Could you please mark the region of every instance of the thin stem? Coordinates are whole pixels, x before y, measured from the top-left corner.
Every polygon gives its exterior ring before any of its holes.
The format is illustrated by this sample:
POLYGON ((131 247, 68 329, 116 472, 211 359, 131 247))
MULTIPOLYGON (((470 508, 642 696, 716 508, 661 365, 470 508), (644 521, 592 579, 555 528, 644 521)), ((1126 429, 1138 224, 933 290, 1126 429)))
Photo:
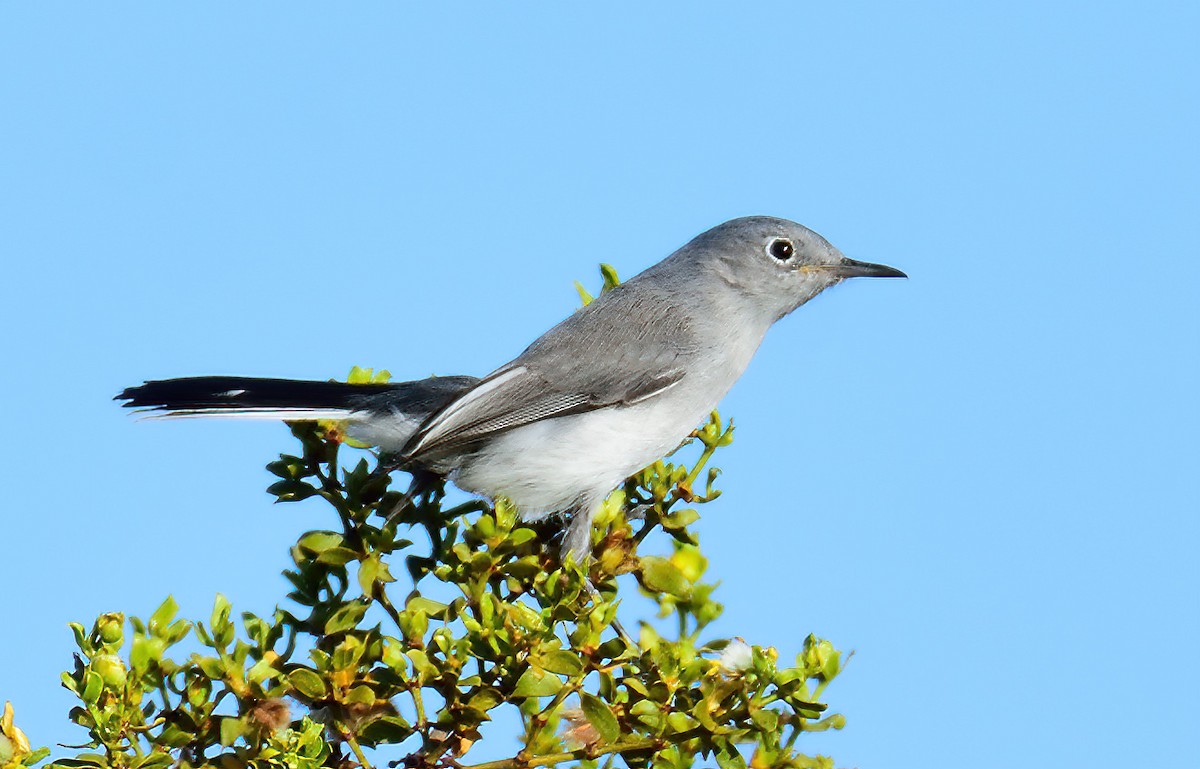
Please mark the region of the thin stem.
POLYGON ((511 758, 465 766, 460 769, 519 769, 527 767, 553 766, 566 761, 592 759, 611 753, 615 754, 653 749, 659 742, 649 737, 625 742, 620 742, 597 748, 582 748, 574 751, 530 757, 526 759, 511 758))
POLYGON ((163 712, 169 712, 172 708, 170 701, 168 689, 168 676, 164 675, 160 680, 159 685, 159 692, 161 696, 163 704, 163 712))
POLYGON ((689 491, 701 472, 715 452, 717 447, 715 444, 711 446, 706 446, 696 463, 685 479, 685 483, 689 491))
POLYGON ((784 746, 789 751, 793 750, 794 746, 803 730, 801 723, 796 723, 792 725, 792 730, 784 746))
POLYGON ((145 733, 165 724, 167 719, 160 717, 151 723, 139 726, 135 725, 126 726, 129 730, 139 733, 145 733))
MULTIPOLYGON (((647 521, 633 538, 634 545, 640 545, 645 539, 654 529, 655 525, 648 521, 647 521)), ((664 506, 664 511, 667 509, 664 506)))
POLYGON ((401 631, 399 613, 386 594, 383 584, 377 583, 374 587, 373 596, 377 603, 381 605, 401 631))
POLYGON ((442 518, 451 519, 475 512, 487 512, 491 507, 485 502, 481 500, 473 500, 461 504, 447 510, 441 512, 442 518))
POLYGON ((536 718, 541 721, 563 703, 568 696, 578 690, 582 683, 582 678, 570 680, 556 693, 548 704, 537 714, 536 718))
POLYGON ((350 746, 356 757, 360 765, 365 769, 374 769, 367 759, 361 747, 352 733, 347 731, 343 733, 343 737, 350 746))
POLYGON ((145 755, 145 751, 143 749, 137 736, 136 735, 132 737, 126 737, 126 740, 137 756, 141 757, 145 755))
POLYGON ((422 729, 427 726, 427 722, 423 700, 419 686, 414 686, 410 691, 413 700, 417 715, 417 728, 422 729))

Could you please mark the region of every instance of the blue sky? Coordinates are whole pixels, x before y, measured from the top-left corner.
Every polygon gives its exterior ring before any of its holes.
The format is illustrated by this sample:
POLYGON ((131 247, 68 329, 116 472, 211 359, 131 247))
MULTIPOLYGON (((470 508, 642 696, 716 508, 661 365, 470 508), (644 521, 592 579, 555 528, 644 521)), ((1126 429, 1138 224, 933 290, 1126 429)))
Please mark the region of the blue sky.
POLYGON ((804 221, 853 257, 900 266, 910 281, 856 281, 829 292, 778 325, 721 410, 739 423, 736 443, 721 456, 725 494, 699 525, 727 611, 715 630, 794 653, 810 631, 857 653, 828 696, 850 724, 808 743, 846 767, 1183 766, 1195 761, 1198 630, 1197 356, 1198 68, 1196 3, 852 3, 610 4, 585 11, 546 4, 353 4, 3 4, 0 13, 0 237, 5 293, 0 312, 7 436, 0 453, 8 484, 0 504, 0 690, 35 743, 79 742, 57 674, 71 663, 68 623, 112 609, 147 614, 170 592, 190 617, 205 617, 218 590, 243 609, 267 612, 283 592, 287 548, 299 532, 325 523, 317 507, 269 505, 264 463, 292 444, 280 425, 133 422, 108 399, 143 378, 219 373, 329 378, 358 365, 390 368, 399 378, 490 371, 575 307, 574 279, 596 285, 601 260, 630 276, 720 220, 760 212, 804 221), (165 543, 175 557, 132 558, 165 543))

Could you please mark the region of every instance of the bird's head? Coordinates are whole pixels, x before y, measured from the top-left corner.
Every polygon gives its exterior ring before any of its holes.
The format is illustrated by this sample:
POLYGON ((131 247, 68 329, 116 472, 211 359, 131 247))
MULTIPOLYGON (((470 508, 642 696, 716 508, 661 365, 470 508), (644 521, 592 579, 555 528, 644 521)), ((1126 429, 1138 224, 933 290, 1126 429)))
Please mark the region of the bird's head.
POLYGON ((908 277, 902 272, 892 267, 853 260, 845 256, 819 234, 800 224, 781 218, 754 216, 731 220, 711 229, 697 237, 678 253, 687 253, 695 268, 708 272, 750 301, 773 321, 786 315, 828 288, 851 277, 908 277))

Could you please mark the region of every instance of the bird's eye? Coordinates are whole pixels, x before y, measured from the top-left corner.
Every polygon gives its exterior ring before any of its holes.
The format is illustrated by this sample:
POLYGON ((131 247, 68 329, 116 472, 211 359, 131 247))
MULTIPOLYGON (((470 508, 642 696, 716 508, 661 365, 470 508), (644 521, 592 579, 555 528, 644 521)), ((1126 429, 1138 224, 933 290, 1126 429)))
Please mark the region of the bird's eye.
POLYGON ((768 253, 773 257, 781 261, 785 261, 789 259, 794 255, 795 251, 794 247, 791 241, 780 238, 772 241, 768 247, 768 253))

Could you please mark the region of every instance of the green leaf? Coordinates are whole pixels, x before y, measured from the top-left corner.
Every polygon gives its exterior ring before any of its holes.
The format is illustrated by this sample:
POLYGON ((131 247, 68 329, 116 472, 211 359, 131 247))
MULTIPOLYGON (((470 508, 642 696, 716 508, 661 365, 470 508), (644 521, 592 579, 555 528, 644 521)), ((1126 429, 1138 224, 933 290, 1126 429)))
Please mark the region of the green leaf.
POLYGON ((792 695, 786 695, 782 698, 796 710, 801 717, 808 718, 820 717, 818 716, 829 707, 823 703, 810 702, 803 699, 800 693, 792 695))
POLYGON ((393 744, 398 744, 412 735, 413 729, 405 719, 397 715, 386 715, 372 721, 361 730, 361 738, 369 743, 376 744, 382 743, 393 744))
POLYGON ((352 367, 346 380, 347 383, 358 384, 387 383, 390 380, 391 374, 388 370, 382 369, 377 373, 371 368, 364 368, 356 365, 352 367))
POLYGON ((608 291, 618 286, 620 282, 616 269, 612 265, 605 263, 601 263, 599 268, 603 281, 603 287, 602 292, 608 291))
POLYGON ((388 569, 387 563, 382 562, 379 553, 374 553, 361 563, 358 573, 358 581, 364 595, 373 595, 373 587, 376 582, 387 584, 396 581, 388 569))
POLYGON ((323 679, 314 671, 307 668, 299 667, 287 672, 287 678, 292 687, 303 696, 313 700, 324 698, 328 690, 323 679))
POLYGON ((698 722, 692 717, 683 712, 676 711, 667 714, 667 725, 674 731, 678 733, 688 731, 696 727, 698 722))
POLYGON ((697 547, 682 544, 670 558, 671 563, 676 566, 687 580, 692 583, 700 579, 707 568, 708 562, 697 547))
POLYGON ((772 733, 778 730, 779 714, 772 710, 761 709, 751 712, 751 719, 763 732, 772 733))
POLYGON ((218 593, 215 598, 213 610, 210 619, 212 634, 215 643, 222 648, 229 645, 233 640, 234 628, 229 619, 232 607, 227 598, 222 594, 218 593))
POLYGON ((331 531, 311 531, 302 536, 298 542, 299 547, 314 554, 318 554, 329 549, 342 546, 344 539, 342 535, 331 531))
POLYGON ((208 678, 216 680, 221 679, 224 673, 224 669, 220 659, 215 657, 209 657, 197 655, 192 655, 192 662, 197 665, 208 678))
POLYGON ((72 758, 61 758, 52 763, 49 767, 66 767, 84 769, 101 768, 106 769, 111 765, 107 757, 100 754, 90 753, 81 753, 72 758))
POLYGON ((556 650, 540 656, 534 660, 534 664, 548 672, 570 676, 575 676, 583 671, 583 664, 578 655, 566 650, 556 650))
POLYGON ((312 474, 307 469, 303 461, 299 458, 291 455, 281 454, 280 459, 272 462, 266 465, 266 469, 273 474, 280 478, 287 480, 297 480, 312 474))
POLYGON ((646 556, 641 559, 642 565, 641 575, 644 586, 648 589, 655 592, 662 592, 681 597, 686 597, 691 587, 690 583, 681 571, 667 559, 655 556, 646 556))
POLYGON ((482 689, 472 696, 468 703, 468 707, 485 712, 495 707, 504 701, 503 695, 495 689, 490 687, 482 689))
POLYGON ((620 684, 645 698, 650 696, 648 688, 638 679, 631 677, 625 677, 620 680, 620 684))
POLYGON ((356 601, 340 607, 326 622, 324 629, 327 635, 350 630, 357 626, 365 614, 368 607, 367 604, 356 601))
POLYGON ((830 651, 825 658, 819 674, 821 678, 827 681, 836 677, 840 670, 840 652, 832 649, 832 645, 830 645, 830 651))
POLYGON ((701 700, 692 708, 691 715, 707 730, 715 734, 719 734, 725 731, 714 719, 710 710, 710 703, 706 700, 701 700))
POLYGON ((376 696, 371 687, 364 685, 360 685, 352 688, 345 698, 345 702, 362 706, 373 706, 376 702, 376 696))
POLYGON ((397 640, 390 637, 384 639, 382 658, 382 662, 387 666, 403 677, 407 669, 407 660, 403 653, 403 645, 397 640))
POLYGON ((423 610, 406 610, 401 612, 399 626, 406 639, 411 643, 421 644, 429 625, 428 616, 423 610))
POLYGON ((358 553, 348 548, 337 547, 324 550, 316 557, 319 563, 335 566, 342 566, 358 558, 358 553))
POLYGON ((356 667, 366 651, 366 647, 361 639, 354 635, 347 635, 335 648, 332 655, 332 669, 337 670, 348 670, 356 667))
POLYGON ((508 540, 513 546, 520 546, 537 538, 537 532, 529 528, 522 527, 513 530, 508 540))
POLYGON ((143 674, 151 668, 151 663, 159 661, 165 648, 165 642, 161 639, 148 637, 140 634, 135 636, 130 650, 130 665, 135 675, 143 674))
POLYGON ((208 701, 208 699, 211 695, 212 685, 209 679, 202 677, 195 677, 188 685, 186 691, 187 701, 194 708, 198 708, 208 701))
POLYGON ((616 718, 611 709, 599 698, 586 692, 580 692, 581 707, 588 720, 607 743, 614 743, 620 738, 620 728, 616 718))
POLYGON ((87 647, 86 632, 82 624, 76 623, 68 623, 68 627, 72 630, 76 644, 81 650, 88 651, 87 647))
POLYGON ((171 622, 178 610, 178 605, 172 596, 168 596, 166 600, 159 606, 149 619, 148 624, 148 629, 151 634, 164 639, 168 634, 168 629, 171 622))
POLYGON ((123 662, 118 656, 111 654, 100 654, 92 658, 90 669, 100 675, 106 687, 114 689, 123 689, 127 680, 127 671, 123 662))
POLYGON ((845 717, 840 714, 834 714, 814 723, 808 723, 803 726, 805 732, 817 732, 831 729, 838 730, 844 728, 846 721, 845 717))
POLYGON ((662 518, 661 522, 664 529, 672 530, 683 528, 700 519, 700 515, 697 510, 690 508, 686 508, 675 511, 668 515, 662 518))
POLYGON ((177 643, 187 636, 192 628, 192 622, 185 620, 180 620, 171 624, 166 631, 166 644, 171 645, 177 643))
POLYGON ((316 494, 317 490, 307 483, 297 480, 281 480, 268 487, 267 492, 277 497, 277 500, 283 502, 300 501, 316 494))
POLYGON ((659 705, 649 700, 639 700, 630 707, 629 712, 643 725, 656 732, 659 730, 662 724, 662 714, 659 705))
POLYGON ((418 674, 421 679, 426 680, 437 678, 440 672, 437 667, 433 665, 425 651, 418 649, 413 649, 406 652, 405 654, 412 664, 414 671, 418 674))
MULTIPOLYGON (((154 741, 159 744, 175 748, 181 747, 195 739, 196 733, 181 728, 176 724, 168 724, 154 741)), ((170 760, 170 754, 157 754, 166 756, 170 760)))
POLYGON ((518 680, 512 695, 515 698, 546 697, 556 695, 563 685, 562 681, 555 675, 551 675, 531 666, 522 675, 518 680))
POLYGON ((280 675, 280 671, 274 667, 265 659, 255 663, 246 674, 247 680, 252 683, 261 683, 269 678, 276 678, 280 675))
POLYGON ((445 604, 418 595, 409 599, 406 605, 406 610, 411 611, 420 610, 430 617, 437 619, 445 619, 446 615, 446 611, 449 607, 445 604))
POLYGON ((233 745, 235 741, 246 733, 246 725, 243 719, 227 717, 221 720, 220 731, 220 741, 221 745, 228 747, 233 745))
POLYGON ((95 703, 98 699, 103 688, 103 681, 100 675, 93 671, 88 671, 85 675, 83 691, 79 694, 81 700, 89 704, 95 703))
POLYGON ((715 757, 719 769, 746 769, 746 764, 744 759, 738 751, 732 748, 727 751, 720 751, 716 752, 715 757))

